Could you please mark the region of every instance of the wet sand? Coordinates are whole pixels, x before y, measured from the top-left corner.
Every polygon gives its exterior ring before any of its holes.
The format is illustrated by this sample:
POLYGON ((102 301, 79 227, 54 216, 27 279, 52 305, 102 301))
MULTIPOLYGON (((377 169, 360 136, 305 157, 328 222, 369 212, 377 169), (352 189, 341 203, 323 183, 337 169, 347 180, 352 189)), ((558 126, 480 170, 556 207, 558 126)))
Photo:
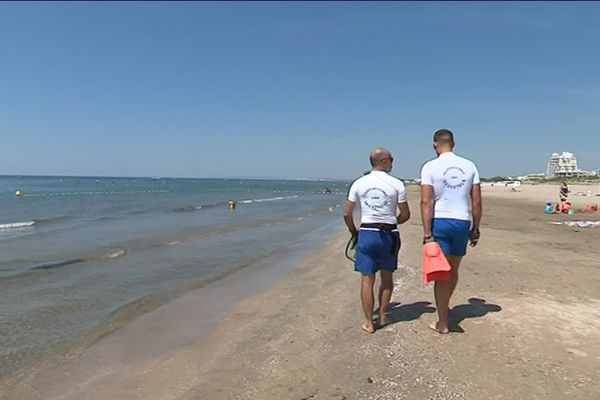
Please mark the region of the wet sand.
MULTIPOLYGON (((417 187, 411 187, 409 197, 413 218, 402 227, 402 247, 389 325, 368 336, 360 328, 362 318, 359 297, 359 277, 342 254, 348 236, 343 228, 313 255, 301 261, 296 269, 267 288, 239 302, 208 332, 201 330, 172 346, 154 347, 152 337, 188 329, 180 326, 194 315, 182 312, 198 306, 199 297, 186 298, 196 305, 171 303, 167 312, 158 310, 143 317, 154 322, 140 325, 139 320, 99 341, 81 355, 17 383, 0 395, 1 399, 445 399, 593 399, 600 393, 600 272, 600 228, 575 228, 547 223, 574 220, 600 220, 600 214, 544 215, 544 201, 557 198, 558 186, 523 186, 516 193, 500 187, 484 187, 484 214, 480 244, 466 256, 461 267, 461 279, 451 303, 453 322, 450 335, 439 335, 426 327, 436 318, 431 285, 423 286, 420 271, 421 234, 417 187)), ((575 210, 590 202, 600 203, 600 197, 571 196, 575 210)), ((592 186, 580 191, 598 193, 598 188, 592 186)), ((580 188, 571 186, 572 195, 580 188)), ((200 304, 211 304, 208 298, 200 304)))

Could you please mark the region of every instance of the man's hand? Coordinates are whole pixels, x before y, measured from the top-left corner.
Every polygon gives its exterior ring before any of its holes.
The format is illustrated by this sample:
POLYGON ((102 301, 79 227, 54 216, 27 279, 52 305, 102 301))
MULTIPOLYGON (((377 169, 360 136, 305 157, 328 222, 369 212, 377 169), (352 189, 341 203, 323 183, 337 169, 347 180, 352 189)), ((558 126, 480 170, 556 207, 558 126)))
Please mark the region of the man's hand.
POLYGON ((475 247, 478 243, 478 241, 480 237, 480 233, 479 229, 472 229, 470 232, 470 239, 469 237, 471 247, 475 247))
POLYGON ((357 232, 353 234, 352 233, 351 241, 351 245, 350 249, 354 249, 356 247, 358 239, 358 232, 357 232))

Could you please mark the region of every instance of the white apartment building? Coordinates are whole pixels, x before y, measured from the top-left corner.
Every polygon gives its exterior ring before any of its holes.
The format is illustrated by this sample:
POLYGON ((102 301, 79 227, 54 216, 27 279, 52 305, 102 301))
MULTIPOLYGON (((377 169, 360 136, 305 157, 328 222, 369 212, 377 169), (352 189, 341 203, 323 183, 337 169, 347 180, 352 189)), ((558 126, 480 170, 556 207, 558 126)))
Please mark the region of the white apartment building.
POLYGON ((567 152, 563 152, 561 153, 553 153, 550 158, 547 164, 546 174, 546 178, 563 177, 572 177, 581 175, 583 171, 580 171, 577 166, 577 161, 573 153, 567 152))

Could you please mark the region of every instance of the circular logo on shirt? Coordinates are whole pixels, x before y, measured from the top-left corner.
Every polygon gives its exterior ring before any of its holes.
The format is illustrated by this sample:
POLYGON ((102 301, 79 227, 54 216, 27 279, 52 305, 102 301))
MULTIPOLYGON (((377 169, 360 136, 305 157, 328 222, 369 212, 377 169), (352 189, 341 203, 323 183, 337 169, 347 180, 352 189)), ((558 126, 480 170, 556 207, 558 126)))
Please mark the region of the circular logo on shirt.
POLYGON ((375 211, 379 211, 390 204, 389 198, 385 191, 381 189, 377 188, 370 188, 365 192, 364 199, 364 205, 375 211))
POLYGON ((466 181, 465 175, 466 175, 465 171, 458 167, 449 167, 443 172, 444 177, 442 181, 445 186, 451 189, 457 189, 465 185, 466 181))

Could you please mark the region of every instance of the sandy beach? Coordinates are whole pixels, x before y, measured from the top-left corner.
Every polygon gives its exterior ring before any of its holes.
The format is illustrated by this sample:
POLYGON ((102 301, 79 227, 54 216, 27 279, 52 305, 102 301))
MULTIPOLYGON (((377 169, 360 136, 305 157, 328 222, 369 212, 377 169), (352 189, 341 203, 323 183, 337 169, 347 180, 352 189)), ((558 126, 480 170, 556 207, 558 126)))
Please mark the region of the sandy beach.
MULTIPOLYGON (((292 272, 273 282, 266 282, 252 294, 223 309, 218 321, 197 321, 193 312, 203 307, 217 307, 219 285, 187 295, 98 340, 84 352, 31 376, 12 383, 0 396, 2 400, 165 399, 338 399, 594 399, 600 392, 600 271, 598 265, 600 228, 582 228, 548 223, 581 220, 600 221, 600 214, 544 215, 545 200, 558 200, 558 185, 522 185, 516 192, 499 187, 483 187, 484 212, 479 246, 469 251, 461 267, 461 278, 451 303, 453 324, 450 335, 439 335, 426 327, 435 317, 432 286, 421 283, 421 234, 418 187, 410 187, 409 202, 414 217, 401 227, 402 245, 390 316, 392 323, 369 336, 360 330, 362 319, 359 297, 359 276, 342 253, 348 237, 340 217, 340 229, 318 252, 300 262, 292 272)), ((600 192, 597 186, 571 186, 573 209, 584 208, 587 203, 600 203, 600 196, 574 196, 578 192, 600 192)))

